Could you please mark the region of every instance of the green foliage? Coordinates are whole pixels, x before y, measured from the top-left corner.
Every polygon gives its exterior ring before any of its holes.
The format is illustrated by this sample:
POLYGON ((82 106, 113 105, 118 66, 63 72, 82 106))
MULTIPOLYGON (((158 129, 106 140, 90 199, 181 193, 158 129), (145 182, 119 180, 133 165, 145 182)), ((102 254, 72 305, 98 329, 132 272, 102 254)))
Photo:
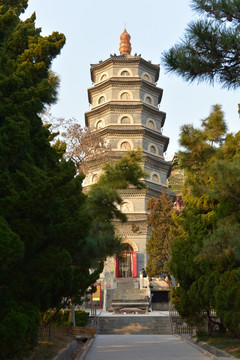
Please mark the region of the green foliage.
MULTIPOLYGON (((239 288, 240 284, 240 270, 239 261, 236 265, 236 261, 235 264, 232 264, 221 274, 220 281, 215 287, 214 291, 216 299, 216 310, 219 315, 223 320, 224 325, 236 336, 239 337, 240 331, 240 315, 239 310, 240 292, 239 288)), ((232 257, 232 258, 234 262, 234 257, 232 257)))
POLYGON ((136 151, 130 151, 121 159, 116 163, 111 164, 109 163, 105 164, 103 168, 105 174, 101 176, 97 184, 101 185, 110 186, 111 188, 126 189, 130 184, 134 186, 139 189, 146 188, 145 184, 142 180, 148 175, 142 168, 140 164, 142 157, 141 149, 136 151))
POLYGON ((172 162, 172 166, 171 173, 168 179, 168 188, 170 188, 172 192, 174 192, 177 196, 181 196, 182 192, 182 186, 183 188, 185 174, 184 173, 184 169, 181 168, 179 164, 180 160, 178 154, 175 154, 173 159, 172 162))
MULTIPOLYGON (((48 310, 43 316, 43 321, 47 323, 49 319, 53 318, 52 319, 51 323, 55 325, 60 326, 69 325, 69 310, 60 310, 56 315, 54 310, 48 310), (52 318, 53 314, 55 316, 52 318)), ((87 323, 89 318, 89 313, 81 310, 75 310, 75 318, 76 326, 86 326, 87 323)))
POLYGON ((173 236, 171 232, 171 226, 174 225, 172 217, 173 211, 173 203, 167 194, 164 188, 160 198, 151 198, 148 202, 147 208, 150 212, 148 216, 148 224, 151 228, 151 234, 148 240, 146 247, 149 256, 146 270, 149 277, 156 276, 163 276, 167 278, 170 283, 169 263, 171 258, 171 248, 173 240, 173 236))
MULTIPOLYGON (((81 189, 81 181, 72 179, 75 173, 73 164, 60 162, 60 156, 50 146, 48 141, 49 131, 43 128, 39 114, 46 104, 55 103, 58 79, 51 71, 51 62, 59 53, 65 41, 64 35, 55 33, 47 37, 42 37, 39 29, 35 29, 35 15, 22 22, 18 16, 27 8, 27 1, 10 1, 1 0, 0 5, 0 61, 1 65, 0 84, 0 200, 0 253, 0 291, 1 295, 0 318, 0 359, 21 358, 36 342, 40 320, 39 310, 57 302, 62 294, 69 286, 68 282, 72 275, 72 262, 70 254, 64 248, 60 233, 60 223, 59 219, 61 215, 62 226, 67 222, 70 209, 64 209, 68 200, 61 195, 62 190, 70 194, 70 187, 81 189), (57 265, 62 261, 61 267, 57 265)), ((80 196, 78 200, 82 203, 84 198, 80 196)))
POLYGON ((115 235, 115 228, 112 221, 117 219, 123 222, 127 220, 126 215, 121 212, 117 206, 122 204, 122 199, 117 190, 121 189, 125 189, 131 184, 139 189, 147 187, 142 180, 147 175, 141 166, 141 151, 130 151, 118 161, 114 163, 106 163, 103 167, 103 172, 96 184, 92 185, 88 193, 87 202, 88 208, 93 220, 91 229, 89 234, 88 241, 90 242, 94 241, 97 246, 95 249, 99 257, 104 259, 105 261, 106 255, 111 256, 117 253, 121 250, 121 239, 115 235))
POLYGON ((130 184, 141 188, 140 178, 144 175, 140 167, 140 154, 130 154, 118 164, 105 167, 115 169, 115 186, 104 186, 111 183, 109 172, 105 177, 104 183, 100 183, 87 197, 82 191, 82 183, 84 176, 76 176, 76 169, 73 163, 63 159, 64 145, 57 143, 52 147, 49 142, 52 138, 47 126, 43 126, 40 115, 46 106, 56 101, 58 79, 51 69, 52 61, 60 52, 65 42, 65 36, 56 32, 46 37, 41 37, 41 29, 35 28, 35 14, 23 22, 18 16, 26 9, 28 1, 20 0, 0 0, 0 160, 0 299, 0 360, 22 358, 36 342, 40 320, 39 313, 51 308, 60 309, 70 297, 75 304, 98 278, 103 266, 104 259, 119 249, 121 240, 115 236, 114 226, 109 222, 114 218, 125 219, 115 206, 115 201, 120 204, 121 200, 116 191, 119 186, 126 187, 130 184))
POLYGON ((75 314, 76 326, 86 326, 87 322, 88 322, 89 314, 88 312, 80 311, 75 311, 75 314))
POLYGON ((211 82, 216 81, 229 88, 231 87, 236 88, 240 86, 239 75, 240 32, 239 28, 240 16, 240 6, 239 1, 231 0, 192 0, 192 7, 203 17, 195 21, 191 21, 186 30, 184 39, 163 54, 165 65, 168 71, 172 71, 179 75, 184 77, 187 81, 202 80, 211 82))
POLYGON ((219 330, 223 331, 223 325, 235 334, 239 334, 239 285, 238 280, 240 265, 239 251, 240 229, 240 182, 239 141, 240 131, 236 134, 226 134, 226 127, 220 107, 216 105, 209 117, 202 121, 202 129, 196 129, 191 126, 183 126, 181 133, 180 143, 187 150, 180 153, 181 162, 187 174, 183 192, 184 210, 179 216, 175 214, 174 219, 176 227, 174 232, 175 240, 172 247, 172 259, 169 267, 180 286, 173 291, 173 300, 179 312, 191 323, 198 324, 203 320, 204 316, 208 319, 210 332, 216 321, 211 317, 211 310, 215 310, 220 319, 219 330))
MULTIPOLYGON (((0 314, 2 320, 0 326, 1 349, 0 356, 1 359, 21 358, 23 354, 27 354, 37 343, 38 332, 38 328, 40 323, 40 318, 38 309, 29 302, 21 303, 14 303, 12 298, 6 298, 6 300, 1 303, 2 308, 0 314)), ((9 294, 3 290, 6 289, 1 289, 1 297, 5 297, 9 294)))

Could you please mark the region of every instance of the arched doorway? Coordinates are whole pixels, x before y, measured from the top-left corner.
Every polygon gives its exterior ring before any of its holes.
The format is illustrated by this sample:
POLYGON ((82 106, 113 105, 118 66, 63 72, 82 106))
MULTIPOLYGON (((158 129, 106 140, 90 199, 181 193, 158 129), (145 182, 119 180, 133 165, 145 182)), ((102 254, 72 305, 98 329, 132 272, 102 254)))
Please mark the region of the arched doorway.
POLYGON ((115 273, 116 277, 120 278, 135 277, 137 276, 137 260, 136 253, 131 245, 127 243, 124 244, 124 249, 121 255, 120 256, 116 256, 116 269, 115 273))

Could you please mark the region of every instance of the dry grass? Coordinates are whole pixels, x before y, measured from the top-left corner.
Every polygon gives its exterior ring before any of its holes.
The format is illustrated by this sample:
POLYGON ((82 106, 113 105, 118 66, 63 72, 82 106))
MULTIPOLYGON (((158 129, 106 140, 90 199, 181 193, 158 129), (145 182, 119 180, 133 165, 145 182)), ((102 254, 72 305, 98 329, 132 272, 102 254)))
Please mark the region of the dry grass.
MULTIPOLYGON (((64 349, 67 345, 73 341, 73 337, 69 335, 56 334, 50 341, 46 339, 40 338, 39 343, 28 357, 24 358, 24 360, 51 360, 57 355, 60 350, 64 349)), ((80 344, 81 347, 84 344, 80 344)))
POLYGON ((198 338, 199 341, 203 341, 221 350, 223 350, 232 356, 236 358, 240 358, 240 339, 235 339, 228 334, 219 334, 210 337, 206 337, 198 338))

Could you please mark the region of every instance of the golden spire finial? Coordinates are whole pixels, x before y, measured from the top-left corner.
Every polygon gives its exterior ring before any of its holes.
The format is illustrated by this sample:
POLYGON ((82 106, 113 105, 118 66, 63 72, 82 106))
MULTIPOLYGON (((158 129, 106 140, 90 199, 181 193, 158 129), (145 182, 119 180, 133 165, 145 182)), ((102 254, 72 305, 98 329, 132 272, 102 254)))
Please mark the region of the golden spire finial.
POLYGON ((127 33, 126 28, 126 24, 123 32, 120 37, 120 41, 121 39, 119 50, 121 55, 130 55, 131 53, 131 44, 130 42, 131 36, 127 33))

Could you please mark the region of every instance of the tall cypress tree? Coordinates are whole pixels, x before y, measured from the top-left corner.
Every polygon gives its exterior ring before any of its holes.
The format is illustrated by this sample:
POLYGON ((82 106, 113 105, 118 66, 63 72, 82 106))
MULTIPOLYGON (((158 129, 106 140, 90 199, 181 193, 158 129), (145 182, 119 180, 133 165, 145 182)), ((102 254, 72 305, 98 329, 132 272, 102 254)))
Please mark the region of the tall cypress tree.
POLYGON ((173 206, 173 202, 166 193, 166 189, 162 189, 162 193, 160 198, 151 198, 148 202, 147 208, 150 212, 148 216, 148 226, 151 227, 151 234, 149 238, 146 246, 147 252, 149 256, 147 267, 146 269, 148 276, 152 277, 156 276, 163 277, 168 281, 170 286, 172 285, 171 280, 169 269, 169 263, 171 259, 171 249, 172 243, 174 238, 171 232, 171 228, 174 224, 172 217, 174 209, 173 206))
POLYGON ((46 105, 56 102, 58 79, 51 71, 52 60, 59 54, 65 42, 65 36, 56 32, 47 37, 42 37, 40 29, 35 29, 35 15, 24 21, 20 21, 20 15, 27 8, 27 1, 4 1, 0 1, 0 90, 1 94, 0 113, 0 209, 1 236, 0 241, 1 254, 0 277, 0 296, 1 300, 0 313, 0 359, 12 358, 17 355, 19 357, 35 343, 39 322, 39 311, 55 305, 59 302, 60 297, 71 290, 73 275, 71 253, 75 247, 76 235, 80 233, 78 224, 81 216, 81 227, 87 229, 87 221, 80 212, 80 205, 85 201, 81 191, 81 179, 74 177, 75 171, 74 164, 63 161, 56 150, 51 147, 48 140, 49 132, 43 127, 39 115, 46 105))

